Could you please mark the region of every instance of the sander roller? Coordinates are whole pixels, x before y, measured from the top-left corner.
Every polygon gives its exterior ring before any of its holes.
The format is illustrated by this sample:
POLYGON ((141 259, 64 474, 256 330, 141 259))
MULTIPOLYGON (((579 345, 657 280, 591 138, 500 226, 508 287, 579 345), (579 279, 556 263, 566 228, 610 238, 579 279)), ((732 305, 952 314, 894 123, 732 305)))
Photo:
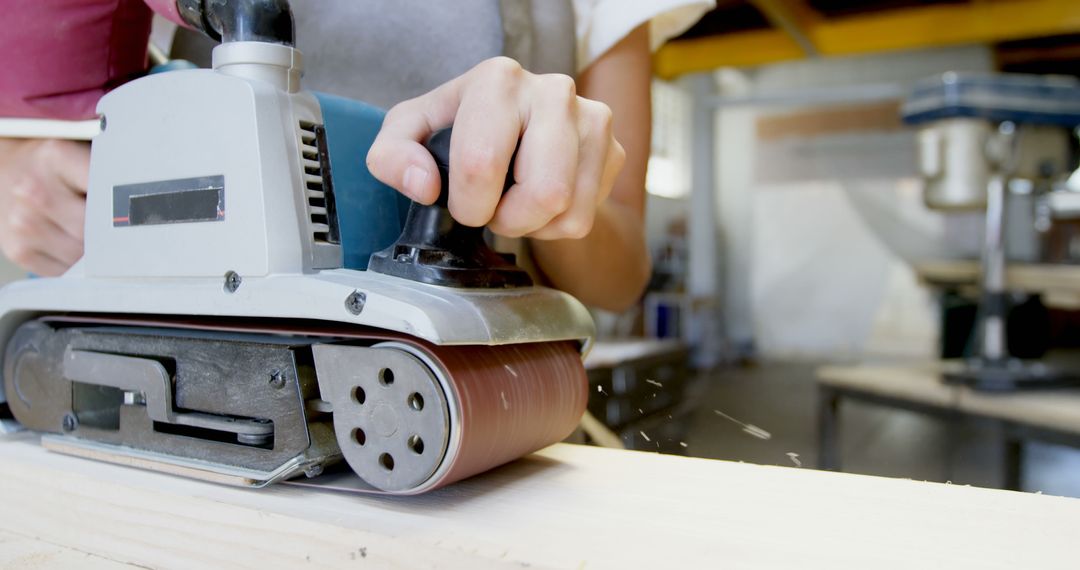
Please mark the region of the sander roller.
POLYGON ((570 295, 533 284, 528 274, 486 244, 482 228, 460 226, 447 211, 450 129, 436 134, 428 143, 444 182, 439 201, 429 207, 410 202, 372 177, 363 160, 381 124, 383 111, 359 102, 300 89, 302 56, 293 46, 292 13, 284 0, 178 1, 179 13, 195 28, 223 41, 213 52, 213 69, 173 71, 139 78, 107 94, 99 103, 100 131, 92 140, 84 257, 62 277, 15 282, 0 290, 0 431, 25 428, 43 433, 42 444, 55 451, 230 484, 258 487, 304 475, 312 478, 343 459, 362 480, 363 490, 397 494, 422 493, 500 465, 567 437, 584 412, 588 387, 581 359, 595 334, 589 312, 570 295))

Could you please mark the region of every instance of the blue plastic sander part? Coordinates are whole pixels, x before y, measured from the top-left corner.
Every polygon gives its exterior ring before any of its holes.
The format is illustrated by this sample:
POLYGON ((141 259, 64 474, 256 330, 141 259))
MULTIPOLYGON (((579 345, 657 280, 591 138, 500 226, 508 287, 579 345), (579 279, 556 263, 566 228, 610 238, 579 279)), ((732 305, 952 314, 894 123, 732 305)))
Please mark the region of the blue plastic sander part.
POLYGON ((1018 74, 999 74, 950 72, 917 82, 912 94, 901 107, 904 123, 915 125, 948 118, 978 118, 994 122, 1010 121, 1019 124, 1053 125, 1068 127, 1080 126, 1080 82, 1073 77, 1018 74))
POLYGON ((366 166, 366 155, 381 127, 385 113, 382 109, 362 102, 328 94, 315 92, 322 112, 341 242, 344 258, 344 268, 366 271, 371 254, 391 246, 401 233, 411 202, 407 197, 375 179, 366 166))

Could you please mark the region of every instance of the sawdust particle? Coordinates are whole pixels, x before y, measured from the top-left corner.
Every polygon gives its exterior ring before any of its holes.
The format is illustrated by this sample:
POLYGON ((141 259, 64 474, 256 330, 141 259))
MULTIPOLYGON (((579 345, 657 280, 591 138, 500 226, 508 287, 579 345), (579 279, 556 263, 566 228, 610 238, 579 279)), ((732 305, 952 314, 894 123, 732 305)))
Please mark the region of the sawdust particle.
POLYGON ((771 433, 759 427, 752 424, 748 424, 744 427, 743 431, 753 436, 763 440, 767 440, 771 439, 771 433))
POLYGON ((509 364, 504 364, 504 368, 514 377, 518 377, 518 375, 509 364))
POLYGON ((647 442, 651 442, 652 440, 648 437, 644 431, 639 431, 639 433, 647 442))
POLYGON ((713 409, 715 414, 728 420, 740 426, 745 433, 763 440, 767 440, 771 439, 771 433, 759 427, 752 424, 742 422, 719 410, 713 409))
POLYGON ((797 467, 802 467, 802 463, 799 458, 799 454, 792 452, 787 452, 786 454, 795 465, 797 467))
POLYGON ((662 388, 663 384, 657 381, 650 379, 648 379, 644 380, 648 383, 662 388))
POLYGON ((679 444, 680 446, 684 448, 688 448, 688 444, 685 442, 680 441, 679 444))
POLYGON ((605 391, 603 390, 602 386, 598 385, 597 384, 597 389, 598 393, 602 394, 607 395, 605 391))
POLYGON ((502 402, 503 408, 504 410, 508 410, 510 409, 510 405, 508 400, 504 391, 501 391, 500 394, 502 402))

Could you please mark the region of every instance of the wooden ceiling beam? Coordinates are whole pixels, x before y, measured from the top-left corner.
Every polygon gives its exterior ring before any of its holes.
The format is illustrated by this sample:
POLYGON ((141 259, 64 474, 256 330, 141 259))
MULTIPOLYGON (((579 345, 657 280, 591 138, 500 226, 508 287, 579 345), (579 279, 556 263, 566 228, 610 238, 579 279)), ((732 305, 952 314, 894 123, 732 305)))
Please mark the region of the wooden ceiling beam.
POLYGON ((751 4, 761 12, 772 25, 786 33, 802 50, 807 57, 814 57, 818 56, 818 51, 808 31, 822 21, 820 15, 807 5, 805 0, 750 0, 751 4))

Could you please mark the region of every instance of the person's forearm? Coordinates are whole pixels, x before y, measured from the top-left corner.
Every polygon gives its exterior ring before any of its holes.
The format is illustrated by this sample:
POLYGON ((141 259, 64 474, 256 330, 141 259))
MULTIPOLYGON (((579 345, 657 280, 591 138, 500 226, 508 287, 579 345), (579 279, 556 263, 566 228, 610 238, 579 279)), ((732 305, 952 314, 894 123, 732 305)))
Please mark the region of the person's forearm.
POLYGON ((573 295, 587 305, 615 312, 624 311, 639 299, 648 281, 651 271, 651 262, 644 235, 644 223, 634 211, 614 200, 607 200, 597 211, 593 228, 589 235, 580 240, 530 240, 533 255, 552 285, 573 295))

